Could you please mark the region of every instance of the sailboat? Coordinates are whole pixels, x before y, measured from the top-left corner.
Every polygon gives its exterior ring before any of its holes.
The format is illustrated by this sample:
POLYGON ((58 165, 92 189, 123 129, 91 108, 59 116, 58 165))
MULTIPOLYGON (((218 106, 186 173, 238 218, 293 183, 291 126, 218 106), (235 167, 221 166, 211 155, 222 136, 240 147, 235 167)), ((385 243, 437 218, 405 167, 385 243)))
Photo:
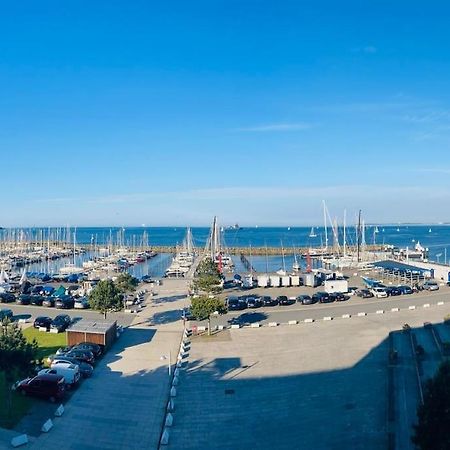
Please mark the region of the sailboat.
POLYGON ((298 262, 296 253, 294 253, 294 262, 292 268, 293 272, 299 272, 300 270, 300 266, 298 262))
POLYGON ((379 233, 379 230, 377 226, 375 226, 374 233, 379 233))
POLYGON ((314 227, 312 227, 309 235, 310 238, 314 238, 318 236, 316 235, 314 227))
POLYGON ((428 232, 431 233, 432 231, 431 227, 428 232))

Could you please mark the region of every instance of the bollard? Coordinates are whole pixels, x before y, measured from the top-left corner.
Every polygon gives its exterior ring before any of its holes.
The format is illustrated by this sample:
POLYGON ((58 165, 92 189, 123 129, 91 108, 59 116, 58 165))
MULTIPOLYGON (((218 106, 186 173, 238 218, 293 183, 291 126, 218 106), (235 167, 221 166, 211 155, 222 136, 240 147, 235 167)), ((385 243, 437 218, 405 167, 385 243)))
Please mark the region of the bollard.
POLYGON ((50 431, 53 427, 53 423, 51 419, 48 419, 42 426, 41 431, 46 433, 50 431))
POLYGON ((168 413, 166 417, 165 424, 166 427, 171 427, 173 424, 173 415, 170 413, 168 413))
POLYGON ((17 447, 27 444, 29 442, 27 434, 22 434, 12 438, 11 443, 12 447, 16 448, 17 447))
POLYGON ((55 416, 57 417, 61 417, 63 415, 64 411, 64 406, 61 404, 57 409, 55 412, 55 416))
POLYGON ((168 445, 169 441, 169 431, 165 428, 162 434, 160 444, 163 445, 168 445))
POLYGON ((175 408, 175 402, 173 398, 171 398, 168 403, 167 406, 167 412, 173 412, 175 408))

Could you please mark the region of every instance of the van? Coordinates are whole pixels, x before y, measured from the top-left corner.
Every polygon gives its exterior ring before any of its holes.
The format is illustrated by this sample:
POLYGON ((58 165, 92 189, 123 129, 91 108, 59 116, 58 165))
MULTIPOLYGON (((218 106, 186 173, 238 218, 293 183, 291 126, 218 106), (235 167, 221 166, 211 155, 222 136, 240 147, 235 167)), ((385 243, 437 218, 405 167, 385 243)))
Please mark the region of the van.
POLYGON ((37 373, 40 375, 56 375, 63 376, 65 384, 70 387, 74 386, 79 382, 80 378, 80 373, 79 366, 74 364, 70 364, 68 365, 57 365, 53 366, 49 369, 43 369, 37 373))

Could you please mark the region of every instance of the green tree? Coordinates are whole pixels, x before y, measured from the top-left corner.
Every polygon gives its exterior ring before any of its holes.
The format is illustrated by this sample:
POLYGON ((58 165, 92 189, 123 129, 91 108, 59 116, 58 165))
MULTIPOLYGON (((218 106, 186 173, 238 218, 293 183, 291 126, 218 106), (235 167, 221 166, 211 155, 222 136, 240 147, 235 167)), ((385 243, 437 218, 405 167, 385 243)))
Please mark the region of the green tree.
POLYGON ((190 310, 192 315, 198 320, 208 320, 208 334, 210 334, 211 326, 211 315, 217 311, 220 315, 226 311, 224 301, 216 297, 204 296, 199 296, 191 299, 191 306, 190 310))
POLYGON ((138 279, 126 272, 125 272, 121 274, 120 274, 115 281, 115 284, 118 290, 122 293, 132 292, 135 291, 139 283, 138 279))
POLYGON ((3 373, 5 381, 5 396, 7 403, 8 414, 11 418, 12 402, 12 386, 18 380, 32 374, 35 366, 38 346, 35 340, 31 343, 27 341, 17 323, 4 319, 0 324, 0 372, 3 373))
POLYGON ((208 294, 212 293, 216 294, 222 291, 221 284, 221 276, 219 271, 216 265, 210 258, 206 258, 199 264, 194 281, 192 286, 194 291, 198 292, 198 291, 207 293, 208 294))
POLYGON ((105 319, 108 311, 117 311, 122 309, 122 295, 114 283, 110 280, 101 280, 94 288, 89 295, 89 303, 91 308, 100 312, 103 314, 105 319))
POLYGON ((418 423, 414 427, 414 432, 412 440, 418 449, 423 450, 450 450, 450 362, 446 361, 442 363, 434 377, 427 381, 424 391, 424 403, 419 405, 417 413, 418 419, 418 423))

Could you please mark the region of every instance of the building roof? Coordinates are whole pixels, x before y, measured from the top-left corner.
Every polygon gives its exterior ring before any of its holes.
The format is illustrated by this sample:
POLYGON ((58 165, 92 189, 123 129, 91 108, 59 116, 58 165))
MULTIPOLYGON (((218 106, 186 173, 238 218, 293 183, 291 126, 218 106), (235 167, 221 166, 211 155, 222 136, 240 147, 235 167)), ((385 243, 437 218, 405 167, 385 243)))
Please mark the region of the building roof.
POLYGON ((83 319, 70 326, 67 330, 68 331, 92 333, 96 333, 103 334, 116 325, 116 321, 111 322, 105 321, 101 321, 87 320, 83 319))
POLYGON ((431 269, 426 269, 411 265, 399 262, 397 261, 388 260, 384 261, 380 261, 373 264, 377 268, 381 268, 387 270, 396 271, 402 273, 407 273, 420 274, 429 273, 431 269))

